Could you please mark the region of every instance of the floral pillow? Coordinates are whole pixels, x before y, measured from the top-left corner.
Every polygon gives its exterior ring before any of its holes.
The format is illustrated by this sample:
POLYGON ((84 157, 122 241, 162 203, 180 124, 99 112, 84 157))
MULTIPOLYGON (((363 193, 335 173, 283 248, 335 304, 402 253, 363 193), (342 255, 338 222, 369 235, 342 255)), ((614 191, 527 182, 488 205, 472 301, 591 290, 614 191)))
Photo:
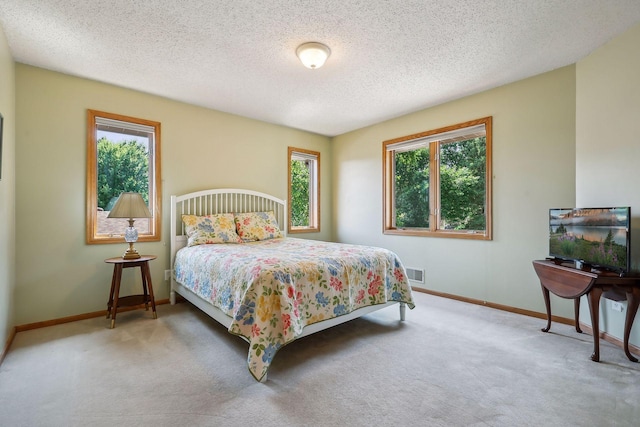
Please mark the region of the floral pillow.
POLYGON ((283 237, 282 233, 272 210, 267 212, 261 212, 239 213, 235 214, 235 221, 237 233, 244 242, 250 241, 265 240, 276 238, 283 237))
POLYGON ((188 241, 188 246, 192 246, 205 244, 228 243, 241 243, 242 241, 236 232, 233 213, 227 213, 225 214, 218 214, 202 216, 190 215, 182 215, 182 220, 185 225, 188 241))

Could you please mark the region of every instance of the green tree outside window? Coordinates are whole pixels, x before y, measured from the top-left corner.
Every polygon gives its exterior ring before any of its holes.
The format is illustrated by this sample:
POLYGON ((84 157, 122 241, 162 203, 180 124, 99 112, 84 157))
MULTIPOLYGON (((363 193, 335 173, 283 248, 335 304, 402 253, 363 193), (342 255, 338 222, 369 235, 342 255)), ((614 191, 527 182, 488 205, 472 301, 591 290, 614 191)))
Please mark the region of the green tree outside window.
POLYGON ((149 199, 149 156, 148 149, 134 140, 117 143, 109 141, 105 136, 98 141, 97 154, 97 164, 98 174, 97 178, 98 198, 98 206, 106 211, 110 211, 118 196, 123 192, 139 192, 148 205, 149 199))

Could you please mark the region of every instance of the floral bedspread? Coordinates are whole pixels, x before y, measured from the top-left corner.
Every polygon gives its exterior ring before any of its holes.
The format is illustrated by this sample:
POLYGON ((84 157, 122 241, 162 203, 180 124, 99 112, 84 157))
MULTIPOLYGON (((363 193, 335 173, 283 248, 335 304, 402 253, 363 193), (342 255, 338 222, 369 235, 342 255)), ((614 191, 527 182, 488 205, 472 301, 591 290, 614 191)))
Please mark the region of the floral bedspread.
POLYGON ((216 244, 187 247, 177 252, 174 269, 177 281, 233 318, 229 329, 230 333, 245 337, 250 343, 248 358, 248 369, 257 380, 263 379, 277 350, 301 334, 305 326, 349 313, 359 308, 394 301, 407 303, 410 308, 415 308, 405 270, 396 254, 383 248, 290 238, 279 238, 270 240, 238 244, 216 244))

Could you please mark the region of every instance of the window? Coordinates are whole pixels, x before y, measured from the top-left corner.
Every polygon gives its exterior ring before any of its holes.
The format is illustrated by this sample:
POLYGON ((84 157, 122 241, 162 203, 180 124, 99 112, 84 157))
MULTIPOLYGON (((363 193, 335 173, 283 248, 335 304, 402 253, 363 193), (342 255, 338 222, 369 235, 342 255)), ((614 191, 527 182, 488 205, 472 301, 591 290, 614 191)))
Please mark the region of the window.
POLYGON ((128 191, 141 193, 153 217, 136 219, 135 226, 139 233, 139 241, 159 241, 161 226, 160 123, 146 120, 92 110, 88 110, 87 137, 87 214, 86 238, 88 244, 122 242, 124 232, 129 220, 116 218, 106 218, 121 192, 128 191))
POLYGON ((289 218, 288 233, 311 232, 320 232, 320 202, 319 198, 320 184, 320 152, 288 147, 288 173, 289 179, 288 192, 289 218))
POLYGON ((491 165, 492 117, 485 118, 391 140, 383 142, 384 210, 384 234, 390 234, 448 237, 487 240, 492 240, 491 207, 491 165))

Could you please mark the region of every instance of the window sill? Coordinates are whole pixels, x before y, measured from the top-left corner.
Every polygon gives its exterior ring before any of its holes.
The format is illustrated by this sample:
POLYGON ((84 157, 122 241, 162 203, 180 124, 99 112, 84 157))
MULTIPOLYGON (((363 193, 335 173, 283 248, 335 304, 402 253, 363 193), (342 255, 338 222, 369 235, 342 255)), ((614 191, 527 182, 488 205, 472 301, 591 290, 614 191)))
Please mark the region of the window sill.
POLYGON ((387 229, 383 230, 383 234, 392 235, 400 235, 411 236, 426 237, 449 238, 475 240, 493 240, 490 234, 486 232, 476 231, 460 231, 440 230, 434 231, 422 229, 400 229, 394 228, 392 229, 387 229))

